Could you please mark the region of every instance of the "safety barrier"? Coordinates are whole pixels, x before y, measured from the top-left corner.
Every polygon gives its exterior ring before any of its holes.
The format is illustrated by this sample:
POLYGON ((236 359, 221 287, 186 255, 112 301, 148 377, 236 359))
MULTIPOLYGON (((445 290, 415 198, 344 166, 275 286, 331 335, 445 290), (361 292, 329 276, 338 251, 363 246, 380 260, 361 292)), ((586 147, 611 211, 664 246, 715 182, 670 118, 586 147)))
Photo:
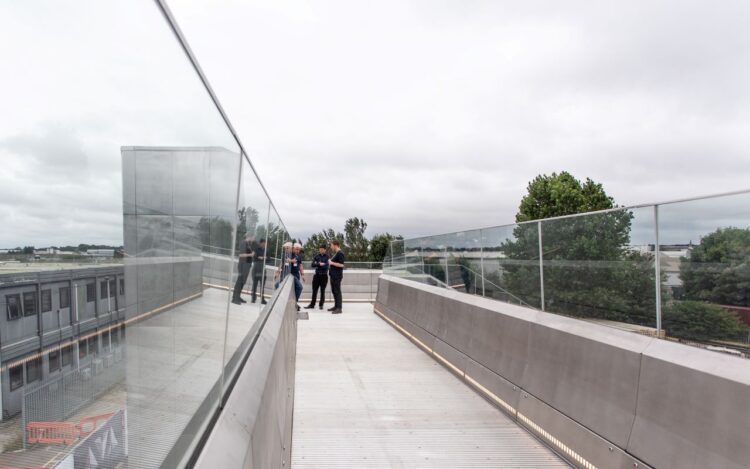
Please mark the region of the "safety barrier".
POLYGON ((583 468, 669 467, 692 468, 716 467, 736 469, 746 468, 750 455, 747 439, 750 429, 747 411, 750 406, 750 369, 746 360, 637 334, 389 276, 381 276, 375 311, 395 327, 523 426, 549 444, 575 466, 583 468))
POLYGON ((92 433, 98 428, 100 423, 104 425, 115 413, 108 413, 94 416, 84 417, 78 423, 72 422, 29 422, 26 427, 27 435, 27 442, 33 444, 59 444, 70 445, 81 439, 85 438, 92 433))

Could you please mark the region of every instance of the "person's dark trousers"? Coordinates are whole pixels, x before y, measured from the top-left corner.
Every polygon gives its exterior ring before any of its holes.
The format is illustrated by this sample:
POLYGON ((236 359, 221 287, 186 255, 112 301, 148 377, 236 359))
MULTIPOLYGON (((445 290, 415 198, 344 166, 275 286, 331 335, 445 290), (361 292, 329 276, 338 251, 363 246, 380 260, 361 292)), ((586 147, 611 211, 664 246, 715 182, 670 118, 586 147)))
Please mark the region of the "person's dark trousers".
POLYGON ((328 282, 328 275, 324 273, 320 274, 315 274, 313 278, 312 291, 312 299, 310 303, 311 307, 315 305, 317 297, 318 289, 320 289, 320 301, 319 306, 322 308, 325 301, 325 290, 327 286, 328 282))
POLYGON ((260 283, 260 287, 261 293, 260 291, 261 298, 264 302, 264 297, 263 297, 265 286, 265 277, 264 279, 262 271, 260 274, 253 274, 252 293, 252 301, 255 302, 257 298, 257 288, 260 283))
POLYGON ((341 277, 330 277, 331 285, 331 290, 334 297, 334 308, 338 309, 342 309, 342 298, 341 285, 343 278, 341 277))
POLYGON ((240 299, 241 291, 245 284, 250 271, 251 264, 245 262, 241 262, 239 265, 239 272, 237 280, 234 287, 233 295, 233 299, 240 299))

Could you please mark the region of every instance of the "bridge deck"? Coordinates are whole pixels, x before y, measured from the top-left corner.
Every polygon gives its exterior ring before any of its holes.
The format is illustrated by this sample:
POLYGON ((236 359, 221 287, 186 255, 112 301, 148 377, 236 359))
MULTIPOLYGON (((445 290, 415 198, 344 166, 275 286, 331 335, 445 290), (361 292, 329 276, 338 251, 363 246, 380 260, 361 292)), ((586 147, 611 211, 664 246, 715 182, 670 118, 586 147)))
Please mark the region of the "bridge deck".
POLYGON ((569 467, 552 452, 373 313, 371 304, 344 304, 344 314, 335 316, 317 309, 310 313, 310 321, 299 321, 292 459, 292 468, 336 468, 511 467, 516 468, 569 467))

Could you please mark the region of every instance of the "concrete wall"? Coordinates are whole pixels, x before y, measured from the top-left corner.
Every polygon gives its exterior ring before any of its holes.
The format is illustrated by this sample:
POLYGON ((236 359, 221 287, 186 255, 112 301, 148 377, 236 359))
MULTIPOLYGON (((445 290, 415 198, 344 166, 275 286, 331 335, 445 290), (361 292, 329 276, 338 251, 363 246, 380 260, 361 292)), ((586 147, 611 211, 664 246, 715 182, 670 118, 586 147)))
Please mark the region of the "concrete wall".
POLYGON ((251 468, 258 469, 290 467, 297 328, 296 312, 292 282, 286 282, 282 288, 263 328, 211 433, 207 440, 195 465, 199 469, 230 468, 251 468))
MULTIPOLYGON (((377 294, 378 283, 378 279, 382 272, 381 270, 357 269, 345 269, 342 285, 342 298, 344 302, 351 301, 356 301, 360 302, 369 301, 374 301, 377 294)), ((307 261, 305 267, 306 279, 299 304, 308 303, 312 296, 312 285, 314 273, 314 269, 310 268, 307 261)), ((327 302, 332 304, 333 297, 329 278, 325 293, 327 302)))
POLYGON ((577 467, 623 468, 642 467, 720 468, 733 469, 747 468, 750 464, 750 364, 747 360, 609 328, 577 320, 383 275, 380 280, 376 311, 524 426, 547 442, 577 467))

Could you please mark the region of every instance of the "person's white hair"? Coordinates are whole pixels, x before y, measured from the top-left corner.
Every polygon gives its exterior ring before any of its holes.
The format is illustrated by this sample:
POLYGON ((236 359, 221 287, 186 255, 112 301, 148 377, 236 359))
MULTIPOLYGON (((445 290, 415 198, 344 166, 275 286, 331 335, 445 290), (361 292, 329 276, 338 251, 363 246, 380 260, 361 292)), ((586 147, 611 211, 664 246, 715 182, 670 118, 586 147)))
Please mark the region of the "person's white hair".
POLYGON ((303 246, 299 243, 294 243, 293 247, 296 248, 300 248, 300 250, 303 246))
POLYGON ((284 248, 291 248, 293 246, 292 242, 288 241, 289 242, 285 242, 282 246, 284 248))

